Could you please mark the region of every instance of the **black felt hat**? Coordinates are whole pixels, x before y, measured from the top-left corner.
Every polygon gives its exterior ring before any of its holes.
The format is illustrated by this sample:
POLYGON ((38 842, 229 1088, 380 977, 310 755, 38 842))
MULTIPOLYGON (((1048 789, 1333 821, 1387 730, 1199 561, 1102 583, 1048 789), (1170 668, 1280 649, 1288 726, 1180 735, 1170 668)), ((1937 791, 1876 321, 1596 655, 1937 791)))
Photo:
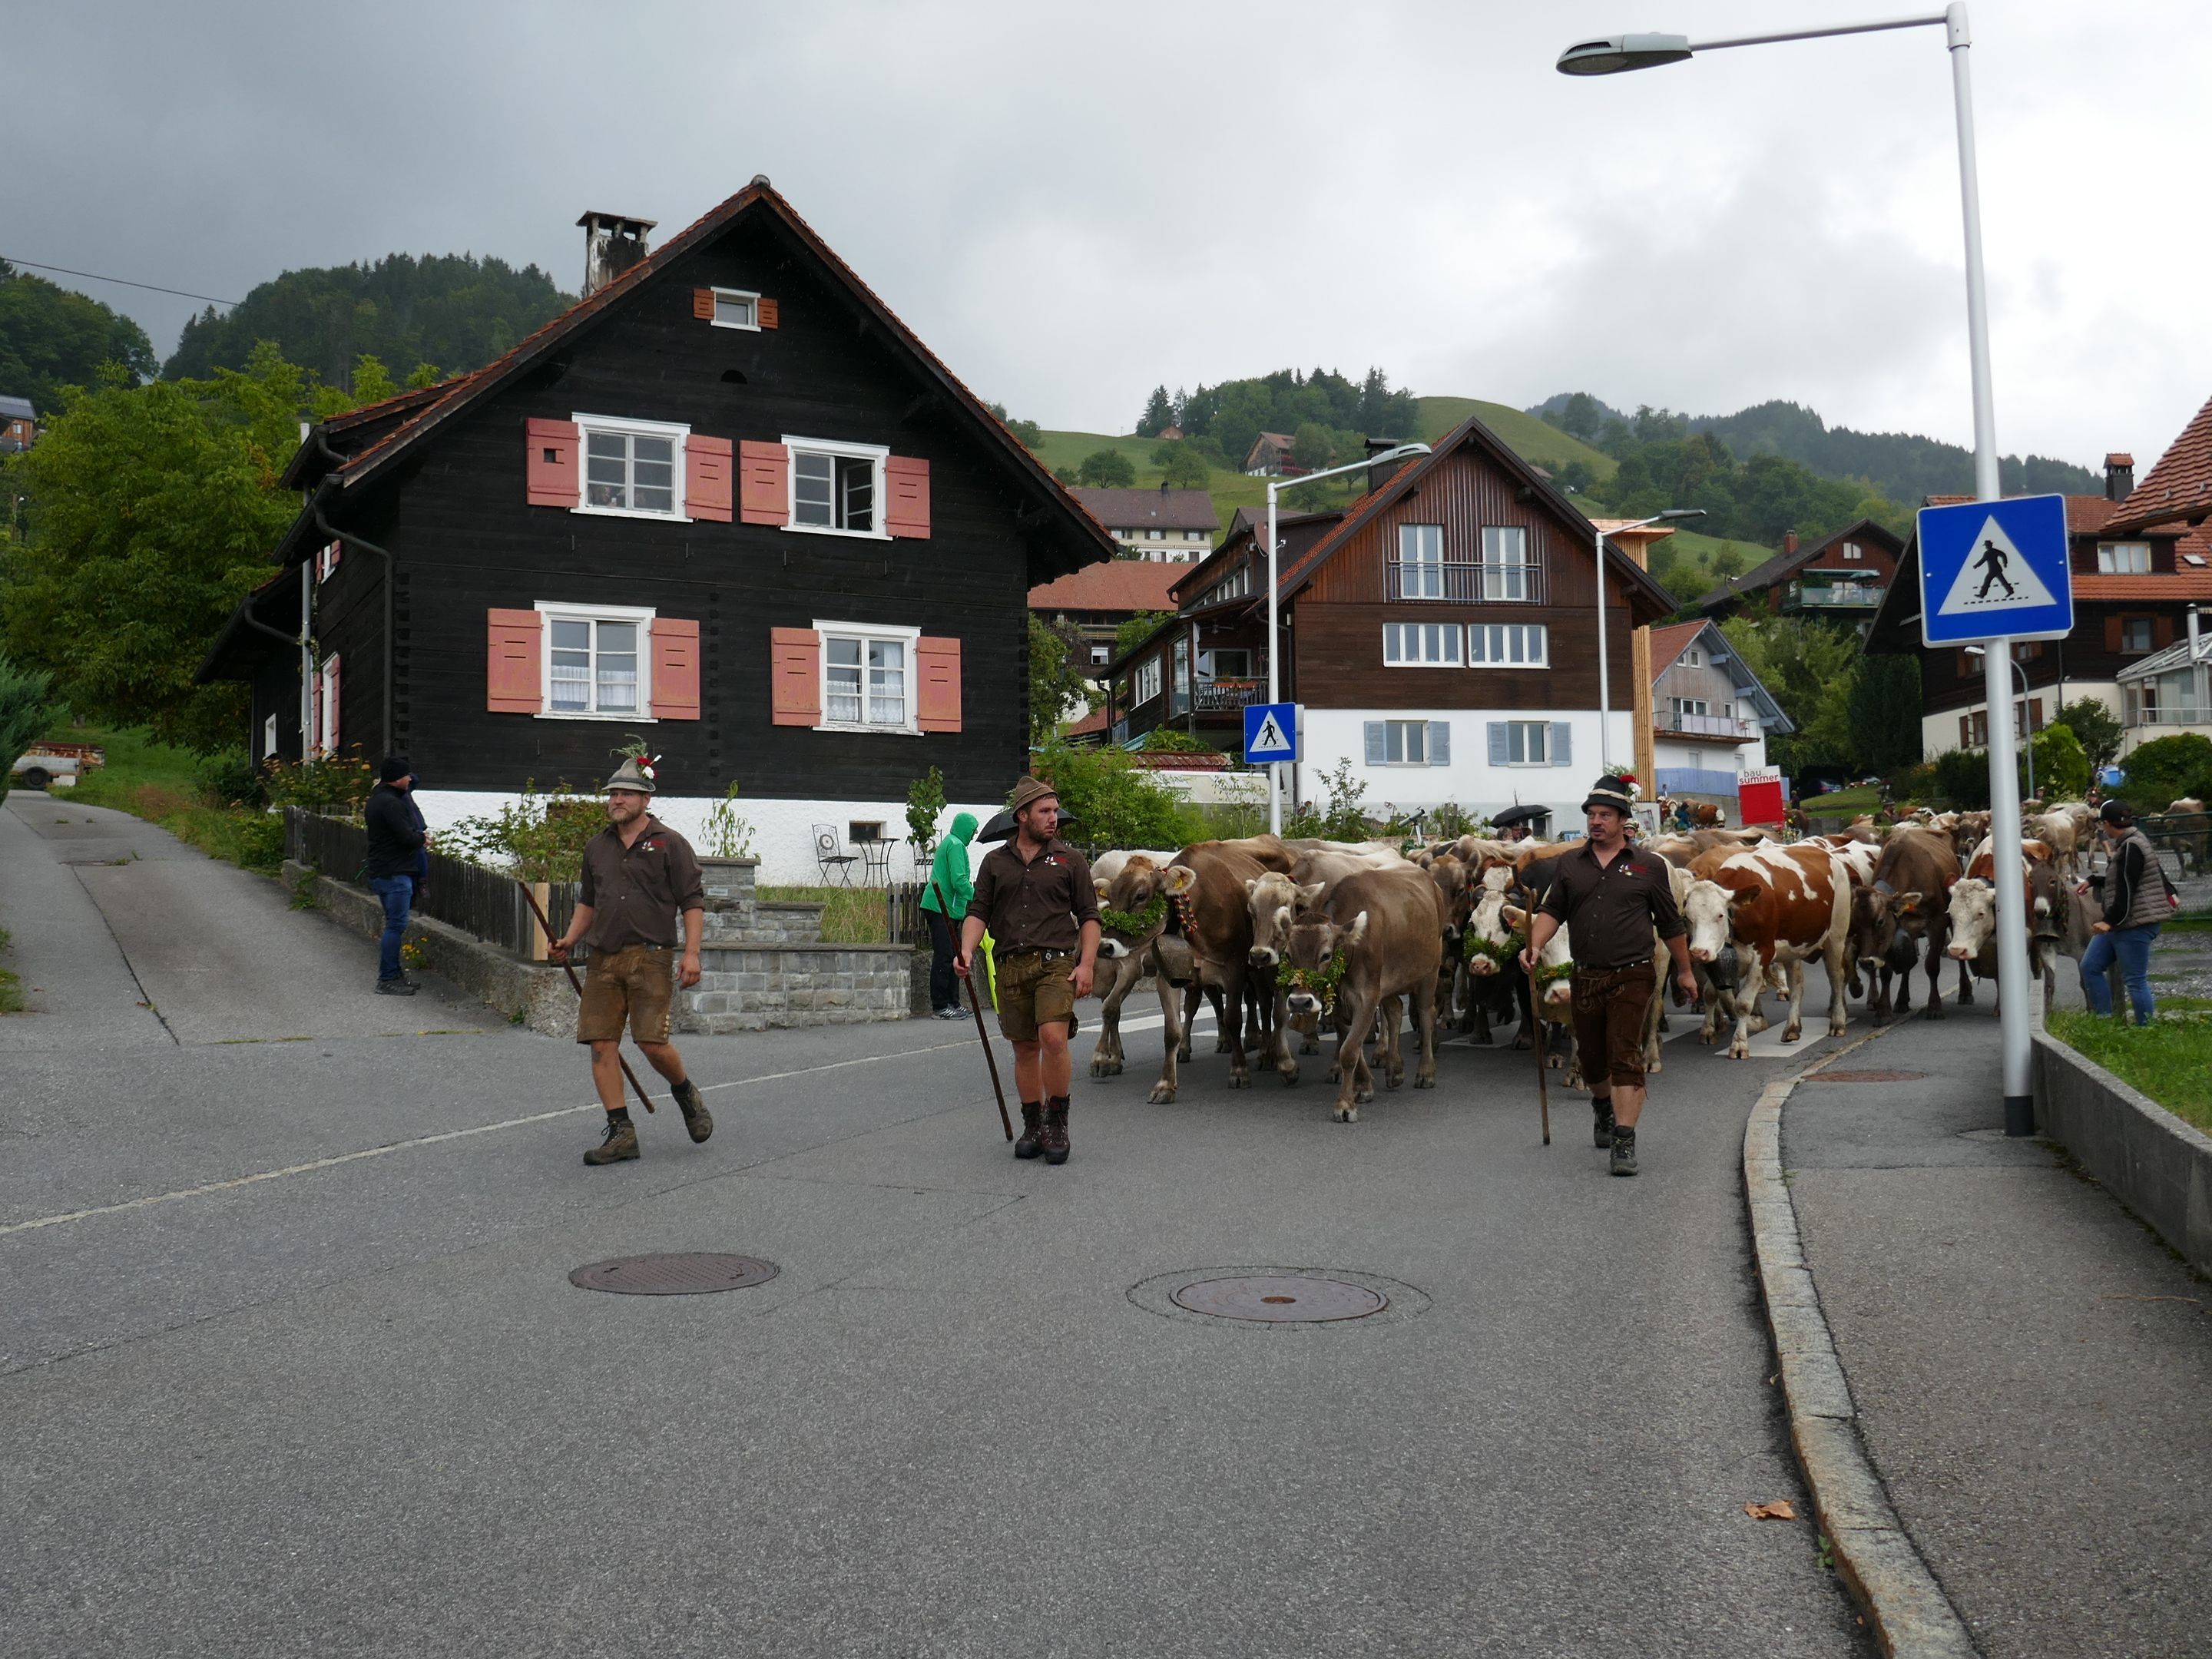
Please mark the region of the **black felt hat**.
POLYGON ((1628 781, 1617 775, 1606 775, 1593 785, 1580 810, 1586 812, 1591 806, 1605 806, 1613 808, 1625 818, 1632 816, 1634 799, 1628 781))

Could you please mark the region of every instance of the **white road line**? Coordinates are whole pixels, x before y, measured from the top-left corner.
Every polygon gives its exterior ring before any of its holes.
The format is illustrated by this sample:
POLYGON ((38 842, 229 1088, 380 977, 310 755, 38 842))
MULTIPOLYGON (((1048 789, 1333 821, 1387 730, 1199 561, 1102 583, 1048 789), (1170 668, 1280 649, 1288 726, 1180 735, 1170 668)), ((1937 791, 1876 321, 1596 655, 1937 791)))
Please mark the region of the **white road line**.
MULTIPOLYGON (((599 1102, 556 1109, 453 1131, 442 1132, 185 1188, 141 1197, 119 1203, 43 1217, 0 1226, 0 1237, 216 1194, 279 1178, 320 1170, 417 1147, 448 1142, 578 1114, 602 1110, 599 1102)), ((966 1046, 963 1043, 944 1043, 889 1054, 862 1057, 702 1086, 701 1093, 885 1061, 909 1059, 918 1054, 966 1046)))

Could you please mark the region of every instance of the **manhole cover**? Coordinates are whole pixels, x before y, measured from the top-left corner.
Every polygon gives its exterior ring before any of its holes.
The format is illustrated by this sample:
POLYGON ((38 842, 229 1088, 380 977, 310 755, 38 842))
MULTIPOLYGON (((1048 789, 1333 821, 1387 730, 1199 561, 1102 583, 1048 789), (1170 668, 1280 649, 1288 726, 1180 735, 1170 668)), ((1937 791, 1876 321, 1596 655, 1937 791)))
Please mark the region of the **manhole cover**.
POLYGON ((1898 1082, 1923 1079, 1927 1074, 1911 1070, 1840 1070, 1815 1073, 1804 1077, 1802 1081, 1811 1083, 1844 1083, 1855 1084, 1898 1082))
POLYGON ((684 1295, 731 1291, 758 1285, 776 1277, 781 1270, 772 1262, 741 1255, 715 1253, 674 1253, 617 1258, 579 1267, 568 1275, 572 1285, 585 1289, 626 1294, 684 1295))
POLYGON ((1182 1286, 1172 1292, 1173 1302, 1189 1311, 1218 1317, 1265 1322, 1321 1322, 1361 1318, 1379 1312, 1389 1304, 1388 1296, 1366 1286, 1329 1278, 1285 1275, 1251 1275, 1202 1279, 1182 1286))

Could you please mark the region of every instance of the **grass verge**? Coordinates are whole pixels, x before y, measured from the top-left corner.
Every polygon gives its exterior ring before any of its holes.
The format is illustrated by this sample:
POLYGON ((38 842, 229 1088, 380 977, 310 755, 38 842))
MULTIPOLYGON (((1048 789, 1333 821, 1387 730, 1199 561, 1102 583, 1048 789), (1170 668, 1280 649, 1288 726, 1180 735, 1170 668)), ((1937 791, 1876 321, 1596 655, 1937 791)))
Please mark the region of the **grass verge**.
MULTIPOLYGON (((25 1006, 21 980, 17 973, 0 965, 0 1014, 22 1012, 25 1006)), ((6 928, 0 927, 0 953, 5 953, 11 942, 11 936, 6 928)))
POLYGON ((2148 1027, 2134 1027, 2083 1011, 2051 1011, 2046 1018, 2050 1034, 2203 1131, 2212 1132, 2212 1025, 2192 1011, 2189 1018, 2175 1020, 2160 1019, 2148 1027))
POLYGON ((885 944, 889 942, 889 921, 886 895, 882 889, 763 885, 757 890, 759 902, 801 902, 822 903, 822 941, 826 944, 885 944))
POLYGON ((139 728, 81 727, 52 735, 65 741, 98 744, 106 753, 106 765, 85 774, 73 788, 50 793, 56 811, 65 813, 70 805, 87 805, 125 811, 156 823, 205 854, 257 873, 276 876, 283 860, 282 815, 214 803, 200 781, 203 759, 191 751, 155 742, 139 728))

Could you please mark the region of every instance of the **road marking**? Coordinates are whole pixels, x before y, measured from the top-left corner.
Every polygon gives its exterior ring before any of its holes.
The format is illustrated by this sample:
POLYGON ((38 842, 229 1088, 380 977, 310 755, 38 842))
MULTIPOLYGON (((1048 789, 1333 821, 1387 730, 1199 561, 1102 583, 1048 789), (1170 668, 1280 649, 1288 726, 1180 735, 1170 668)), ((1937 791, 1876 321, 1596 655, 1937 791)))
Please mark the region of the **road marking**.
MULTIPOLYGON (((596 1100, 586 1104, 550 1110, 471 1127, 407 1139, 400 1141, 117 1203, 0 1225, 0 1237, 220 1193, 283 1177, 313 1172, 414 1148, 453 1141, 603 1109, 596 1100)), ((943 1043, 884 1055, 862 1057, 702 1086, 701 1093, 892 1060, 966 1046, 963 1043, 943 1043)))

